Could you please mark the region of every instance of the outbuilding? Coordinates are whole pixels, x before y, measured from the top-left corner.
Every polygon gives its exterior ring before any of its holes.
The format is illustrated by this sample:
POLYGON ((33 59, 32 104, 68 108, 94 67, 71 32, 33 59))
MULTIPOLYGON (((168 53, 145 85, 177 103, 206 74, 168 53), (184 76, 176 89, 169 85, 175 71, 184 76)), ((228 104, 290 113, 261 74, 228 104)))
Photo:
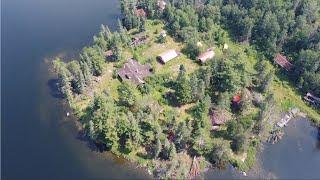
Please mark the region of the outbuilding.
POLYGON ((139 9, 137 8, 135 12, 137 16, 144 18, 147 16, 147 15, 144 9, 140 8, 139 9))
POLYGON ((216 108, 218 109, 214 108, 210 110, 210 116, 212 128, 212 130, 216 130, 219 129, 220 126, 224 124, 228 121, 232 119, 232 116, 230 112, 224 109, 216 108))
POLYGON ((280 54, 277 54, 274 60, 275 60, 275 62, 283 68, 288 71, 292 69, 293 65, 286 59, 286 57, 280 54))
POLYGON ((157 3, 158 8, 162 11, 165 9, 167 3, 163 0, 158 0, 157 3))
POLYGON ((162 53, 159 55, 158 55, 157 59, 162 63, 164 64, 173 59, 179 56, 179 53, 175 50, 172 49, 167 51, 163 53, 162 53))
POLYGON ((214 52, 213 48, 208 49, 206 52, 205 52, 201 54, 197 57, 197 60, 202 64, 204 64, 207 60, 211 59, 215 56, 215 52, 214 52))

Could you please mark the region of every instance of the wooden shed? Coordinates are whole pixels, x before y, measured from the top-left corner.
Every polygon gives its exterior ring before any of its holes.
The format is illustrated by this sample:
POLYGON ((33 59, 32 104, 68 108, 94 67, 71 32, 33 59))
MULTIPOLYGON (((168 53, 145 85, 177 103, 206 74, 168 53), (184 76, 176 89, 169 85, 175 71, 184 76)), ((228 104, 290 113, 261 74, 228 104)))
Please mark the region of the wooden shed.
POLYGON ((275 60, 275 62, 283 68, 288 71, 292 69, 293 65, 286 59, 286 57, 280 54, 277 54, 274 60, 275 60))
POLYGON ((176 50, 170 49, 172 50, 169 50, 159 55, 158 55, 157 59, 162 63, 164 64, 173 59, 179 56, 179 54, 176 50))
POLYGON ((206 52, 205 52, 201 54, 197 57, 197 60, 202 64, 204 64, 207 60, 211 59, 215 56, 215 52, 214 52, 213 48, 208 49, 206 52))

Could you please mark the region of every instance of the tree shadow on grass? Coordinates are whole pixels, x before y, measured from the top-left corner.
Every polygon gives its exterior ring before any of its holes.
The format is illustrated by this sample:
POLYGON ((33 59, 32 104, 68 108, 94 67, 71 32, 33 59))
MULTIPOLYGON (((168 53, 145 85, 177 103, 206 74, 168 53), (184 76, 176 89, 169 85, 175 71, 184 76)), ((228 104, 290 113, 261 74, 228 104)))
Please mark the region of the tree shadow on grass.
POLYGON ((170 106, 175 107, 179 107, 180 105, 178 102, 178 101, 174 92, 167 92, 163 95, 163 99, 167 100, 165 102, 165 103, 170 106))

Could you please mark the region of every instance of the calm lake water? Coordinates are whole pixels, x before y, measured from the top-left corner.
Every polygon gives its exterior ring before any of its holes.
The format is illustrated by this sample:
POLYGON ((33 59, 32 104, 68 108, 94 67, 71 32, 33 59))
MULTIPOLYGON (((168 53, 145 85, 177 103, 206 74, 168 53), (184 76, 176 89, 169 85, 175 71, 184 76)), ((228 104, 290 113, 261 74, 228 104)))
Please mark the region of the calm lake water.
MULTIPOLYGON (((119 4, 116 0, 3 0, 1 10, 1 34, 2 40, 1 53, 2 67, 1 93, 2 101, 1 111, 2 173, 2 179, 77 179, 98 178, 117 178, 121 179, 128 178, 132 179, 151 178, 142 169, 135 169, 133 165, 115 157, 108 153, 101 153, 91 150, 86 142, 79 138, 76 126, 72 119, 65 116, 66 112, 61 100, 53 97, 50 90, 50 75, 45 61, 57 55, 74 55, 84 46, 91 42, 92 37, 99 29, 101 23, 106 24, 115 29, 116 20, 119 16, 119 4)), ((273 146, 267 146, 261 155, 261 169, 258 174, 271 174, 279 178, 307 177, 311 178, 320 177, 319 169, 320 165, 319 140, 317 142, 317 129, 310 126, 307 121, 297 121, 287 128, 288 134, 280 143, 273 146)), ((241 178, 235 171, 211 171, 206 174, 206 178, 241 178)))

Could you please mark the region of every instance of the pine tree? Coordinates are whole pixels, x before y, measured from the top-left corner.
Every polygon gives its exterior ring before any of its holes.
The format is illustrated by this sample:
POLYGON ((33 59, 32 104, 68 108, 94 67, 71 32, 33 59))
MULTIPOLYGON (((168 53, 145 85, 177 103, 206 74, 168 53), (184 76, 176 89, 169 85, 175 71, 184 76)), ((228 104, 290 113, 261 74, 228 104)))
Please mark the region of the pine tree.
POLYGON ((89 86, 91 85, 91 79, 92 73, 91 75, 90 69, 86 62, 82 61, 80 61, 80 65, 81 69, 85 82, 86 85, 89 86))
POLYGON ((156 143, 154 147, 154 159, 157 159, 162 149, 162 145, 160 140, 161 139, 157 138, 156 143))
POLYGON ((119 100, 120 103, 125 106, 130 107, 134 106, 137 100, 137 97, 135 93, 132 89, 127 83, 123 82, 118 88, 119 100))
POLYGON ((174 143, 171 142, 170 144, 169 153, 169 160, 171 160, 175 159, 177 155, 176 154, 176 149, 174 143))
POLYGON ((139 18, 139 24, 138 29, 139 27, 139 32, 144 32, 146 29, 145 24, 145 20, 143 18, 139 18))
POLYGON ((59 90, 60 92, 63 96, 65 98, 69 101, 71 101, 73 97, 71 83, 72 76, 68 69, 67 68, 65 63, 63 62, 62 62, 59 58, 55 60, 53 64, 54 68, 58 75, 59 85, 59 90))
POLYGON ((183 65, 180 65, 180 69, 179 74, 177 78, 176 87, 176 92, 177 100, 179 104, 185 104, 192 101, 191 94, 191 88, 189 80, 186 74, 186 71, 183 65))
POLYGON ((179 123, 176 133, 175 139, 175 143, 177 147, 178 150, 181 150, 185 148, 188 142, 191 135, 191 129, 186 125, 185 121, 183 121, 179 123))
POLYGON ((142 141, 141 130, 137 121, 133 115, 133 114, 129 112, 127 115, 130 122, 129 131, 129 136, 132 141, 133 147, 134 149, 138 147, 142 141))
POLYGON ((70 72, 72 77, 71 82, 73 89, 73 91, 79 94, 83 93, 85 86, 85 80, 83 74, 81 70, 80 65, 77 61, 72 61, 68 63, 68 67, 67 67, 69 71, 70 72))

